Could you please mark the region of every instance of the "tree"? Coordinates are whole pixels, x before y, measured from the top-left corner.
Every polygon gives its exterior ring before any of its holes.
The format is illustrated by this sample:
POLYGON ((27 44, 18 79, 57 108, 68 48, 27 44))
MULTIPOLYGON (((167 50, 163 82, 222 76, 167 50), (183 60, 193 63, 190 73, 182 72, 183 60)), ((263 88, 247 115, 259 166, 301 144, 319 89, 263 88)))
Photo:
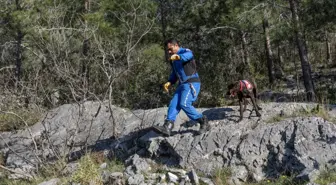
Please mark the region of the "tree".
POLYGON ((271 48, 271 44, 269 32, 269 28, 268 17, 266 11, 266 10, 264 11, 263 26, 265 42, 265 50, 267 61, 268 72, 269 82, 272 85, 274 82, 274 70, 273 53, 271 48))
POLYGON ((20 83, 22 76, 22 56, 23 58, 22 44, 24 37, 25 34, 23 30, 24 28, 24 24, 23 22, 24 16, 23 16, 25 12, 24 7, 22 7, 22 1, 18 0, 14 0, 16 1, 10 1, 12 2, 2 4, 1 6, 4 7, 4 11, 2 12, 4 25, 4 30, 8 39, 11 39, 5 44, 9 44, 13 46, 11 47, 12 51, 8 51, 13 53, 15 60, 15 71, 14 75, 15 81, 15 89, 17 92, 19 91, 20 83))
POLYGON ((310 101, 315 101, 315 89, 311 74, 311 68, 308 59, 308 53, 307 49, 302 32, 302 30, 298 14, 298 10, 296 1, 294 0, 289 0, 289 2, 292 14, 292 18, 295 36, 300 58, 302 71, 303 75, 304 85, 306 90, 307 96, 307 100, 310 101))

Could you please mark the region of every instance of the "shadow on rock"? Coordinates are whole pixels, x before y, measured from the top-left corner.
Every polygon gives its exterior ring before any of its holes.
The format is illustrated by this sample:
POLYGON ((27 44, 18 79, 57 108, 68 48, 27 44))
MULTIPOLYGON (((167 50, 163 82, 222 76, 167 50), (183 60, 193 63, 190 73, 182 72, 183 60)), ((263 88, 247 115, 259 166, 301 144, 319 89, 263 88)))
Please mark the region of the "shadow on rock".
POLYGON ((228 112, 235 111, 231 108, 212 108, 214 109, 210 109, 203 112, 203 114, 207 116, 210 121, 217 120, 221 120, 226 119, 232 116, 228 116, 227 113, 228 112))
MULTIPOLYGON (((295 181, 300 184, 309 181, 308 173, 306 166, 300 162, 300 160, 295 155, 299 155, 295 148, 295 140, 297 132, 297 126, 298 125, 294 124, 294 128, 288 140, 287 134, 284 130, 281 134, 282 136, 281 140, 285 142, 284 154, 281 152, 279 146, 275 146, 271 144, 267 144, 266 146, 269 152, 267 158, 267 165, 263 169, 267 179, 276 179, 283 175, 291 177, 296 176, 295 181)), ((317 168, 319 167, 315 166, 317 168)))
POLYGON ((136 154, 144 158, 150 158, 158 163, 166 165, 175 167, 179 165, 181 158, 175 151, 173 146, 171 146, 170 142, 167 142, 167 139, 173 140, 178 138, 172 136, 185 133, 191 133, 196 134, 196 131, 191 130, 187 130, 180 132, 173 132, 171 137, 165 137, 160 133, 153 127, 149 127, 144 129, 133 132, 119 138, 111 138, 97 141, 94 145, 88 146, 78 151, 71 153, 69 156, 70 161, 74 161, 77 160, 83 156, 89 151, 94 152, 104 152, 105 157, 112 159, 116 158, 122 161, 126 161, 130 157, 136 154))

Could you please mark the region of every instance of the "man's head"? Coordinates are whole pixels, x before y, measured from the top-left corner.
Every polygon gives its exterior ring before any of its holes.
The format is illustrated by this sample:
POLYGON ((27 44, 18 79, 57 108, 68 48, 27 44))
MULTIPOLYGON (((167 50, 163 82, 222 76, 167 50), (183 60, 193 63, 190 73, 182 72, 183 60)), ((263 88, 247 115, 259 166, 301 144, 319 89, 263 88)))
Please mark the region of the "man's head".
POLYGON ((176 54, 178 51, 180 47, 179 48, 179 44, 177 40, 175 39, 168 39, 165 44, 166 44, 168 51, 169 54, 176 54))

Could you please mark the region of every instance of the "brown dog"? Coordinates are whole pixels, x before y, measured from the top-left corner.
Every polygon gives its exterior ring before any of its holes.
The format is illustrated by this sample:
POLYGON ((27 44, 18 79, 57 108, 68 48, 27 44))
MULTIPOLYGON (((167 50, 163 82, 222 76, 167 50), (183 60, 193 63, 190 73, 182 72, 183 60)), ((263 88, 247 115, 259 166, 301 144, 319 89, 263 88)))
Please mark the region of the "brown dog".
POLYGON ((246 110, 247 98, 250 98, 257 116, 260 117, 261 115, 259 111, 260 110, 262 110, 262 108, 258 106, 256 101, 257 95, 257 89, 255 84, 247 80, 242 80, 235 82, 228 85, 228 90, 227 95, 231 95, 229 96, 232 97, 238 96, 240 108, 240 118, 238 121, 238 122, 242 120, 243 118, 243 112, 246 110), (242 103, 244 103, 244 108, 242 107, 242 103))

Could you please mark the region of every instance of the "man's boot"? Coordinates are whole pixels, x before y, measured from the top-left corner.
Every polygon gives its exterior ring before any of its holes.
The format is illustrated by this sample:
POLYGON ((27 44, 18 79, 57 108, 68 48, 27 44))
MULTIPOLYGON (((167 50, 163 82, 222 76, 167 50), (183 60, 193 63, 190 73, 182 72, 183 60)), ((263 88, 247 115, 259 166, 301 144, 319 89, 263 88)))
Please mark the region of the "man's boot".
POLYGON ((170 120, 165 120, 164 125, 162 126, 157 127, 161 133, 162 133, 167 136, 170 136, 174 125, 174 122, 170 120))
POLYGON ((209 125, 208 120, 206 116, 204 114, 203 117, 196 120, 200 123, 200 128, 199 133, 201 134, 205 133, 205 132, 210 130, 210 123, 209 125))

